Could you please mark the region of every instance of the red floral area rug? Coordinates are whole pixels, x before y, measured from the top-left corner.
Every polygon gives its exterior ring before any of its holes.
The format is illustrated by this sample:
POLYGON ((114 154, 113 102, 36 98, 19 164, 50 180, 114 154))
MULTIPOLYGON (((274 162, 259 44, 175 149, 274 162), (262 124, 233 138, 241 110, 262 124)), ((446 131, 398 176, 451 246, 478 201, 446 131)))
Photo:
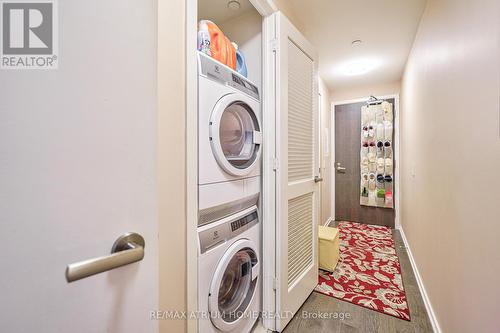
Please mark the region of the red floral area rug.
POLYGON ((340 252, 340 257, 337 267, 333 273, 319 270, 319 282, 314 291, 330 296, 383 313, 402 319, 410 321, 410 315, 402 279, 400 264, 395 249, 391 229, 387 227, 362 224, 350 222, 339 222, 340 252))

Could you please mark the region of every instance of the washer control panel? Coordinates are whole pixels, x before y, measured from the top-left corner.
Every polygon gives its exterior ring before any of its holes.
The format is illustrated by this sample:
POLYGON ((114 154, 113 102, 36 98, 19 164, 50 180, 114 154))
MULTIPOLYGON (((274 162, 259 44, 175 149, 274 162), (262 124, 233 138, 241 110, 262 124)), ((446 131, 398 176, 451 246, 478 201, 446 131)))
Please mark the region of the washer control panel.
POLYGON ((233 238, 247 230, 259 222, 257 210, 256 206, 244 211, 246 214, 235 217, 231 217, 231 216, 217 222, 212 223, 199 228, 198 231, 200 246, 200 252, 203 253, 233 238))

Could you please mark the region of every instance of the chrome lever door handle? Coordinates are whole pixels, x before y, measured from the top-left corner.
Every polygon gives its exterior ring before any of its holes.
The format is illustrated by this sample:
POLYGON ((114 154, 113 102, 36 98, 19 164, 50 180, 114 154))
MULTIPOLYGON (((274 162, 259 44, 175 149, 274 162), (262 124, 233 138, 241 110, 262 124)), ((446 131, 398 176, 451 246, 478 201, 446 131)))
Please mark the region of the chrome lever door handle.
POLYGON ((323 178, 319 176, 315 176, 314 180, 315 182, 316 183, 324 181, 323 180, 323 178))
POLYGON ((339 162, 335 163, 337 164, 336 169, 338 173, 344 173, 346 172, 346 168, 341 166, 341 163, 339 162))
POLYGON ((126 233, 118 238, 113 245, 110 255, 86 260, 71 264, 68 265, 66 269, 66 278, 68 283, 110 270, 142 260, 144 256, 144 252, 145 242, 143 237, 136 233, 126 233))

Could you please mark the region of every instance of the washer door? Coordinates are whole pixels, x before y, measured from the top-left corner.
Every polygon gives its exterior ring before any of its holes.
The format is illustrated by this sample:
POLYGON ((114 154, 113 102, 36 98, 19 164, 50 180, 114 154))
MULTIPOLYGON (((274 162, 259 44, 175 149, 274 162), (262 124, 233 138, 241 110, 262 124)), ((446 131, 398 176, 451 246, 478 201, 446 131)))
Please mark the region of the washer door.
POLYGON ((212 114, 210 121, 210 139, 213 153, 219 165, 228 173, 235 176, 243 176, 249 174, 258 163, 261 152, 262 137, 260 124, 256 114, 250 105, 255 104, 251 99, 239 94, 230 94, 221 98, 217 103, 212 114))
POLYGON ((219 262, 212 280, 209 297, 209 309, 212 322, 217 328, 223 331, 230 331, 234 329, 244 321, 253 320, 251 313, 247 313, 254 297, 258 281, 259 271, 259 261, 255 245, 250 240, 242 239, 231 245, 219 262))

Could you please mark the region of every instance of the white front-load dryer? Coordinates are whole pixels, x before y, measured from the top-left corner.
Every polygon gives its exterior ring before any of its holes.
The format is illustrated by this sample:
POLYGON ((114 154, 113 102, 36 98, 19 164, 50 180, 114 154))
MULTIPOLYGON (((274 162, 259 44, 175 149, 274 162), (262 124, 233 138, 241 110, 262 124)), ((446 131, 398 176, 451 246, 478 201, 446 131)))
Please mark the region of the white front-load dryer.
POLYGON ((260 189, 262 142, 261 107, 259 90, 257 86, 233 70, 202 53, 198 53, 198 174, 199 196, 199 225, 207 224, 235 213, 256 204, 259 197, 260 189))
POLYGON ((261 107, 259 91, 256 85, 228 67, 221 64, 203 53, 199 53, 198 87, 199 133, 198 141, 199 145, 199 184, 206 184, 236 180, 260 175, 261 166, 260 162, 262 138, 260 118, 261 107))
POLYGON ((260 245, 260 226, 257 207, 253 206, 234 215, 202 227, 198 228, 199 244, 198 268, 199 274, 198 281, 199 333, 219 333, 223 332, 238 333, 246 333, 250 331, 259 317, 261 306, 261 282, 260 245))

